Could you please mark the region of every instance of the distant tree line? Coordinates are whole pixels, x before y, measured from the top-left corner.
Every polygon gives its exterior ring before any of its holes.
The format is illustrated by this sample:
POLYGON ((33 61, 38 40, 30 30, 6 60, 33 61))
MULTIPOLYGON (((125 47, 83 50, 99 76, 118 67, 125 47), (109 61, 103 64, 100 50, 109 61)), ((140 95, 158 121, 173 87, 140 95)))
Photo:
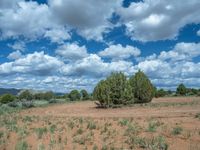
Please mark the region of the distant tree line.
POLYGON ((24 90, 20 92, 17 96, 10 94, 4 94, 0 96, 0 103, 2 104, 9 103, 17 101, 21 101, 27 107, 32 107, 32 101, 37 100, 42 101, 44 100, 50 103, 55 103, 59 99, 63 99, 66 101, 95 100, 99 101, 96 104, 100 107, 113 107, 121 105, 127 105, 137 103, 147 103, 151 101, 153 97, 175 96, 200 96, 200 89, 188 88, 183 84, 179 84, 176 91, 167 90, 161 89, 157 89, 151 82, 148 78, 142 71, 138 71, 136 74, 128 78, 123 74, 125 73, 119 72, 113 73, 104 80, 99 81, 94 90, 92 94, 90 94, 84 89, 80 91, 75 89, 66 94, 62 95, 57 95, 51 91, 43 92, 32 92, 29 90, 24 90))
POLYGON ((17 96, 15 96, 11 94, 4 94, 1 96, 0 97, 0 103, 7 103, 15 101, 24 101, 22 102, 28 101, 30 102, 36 100, 43 100, 51 102, 49 103, 53 103, 57 100, 55 99, 65 99, 69 101, 87 100, 92 99, 90 94, 85 90, 84 89, 79 92, 78 90, 73 90, 69 93, 61 96, 59 96, 55 94, 51 91, 44 92, 40 92, 34 93, 28 90, 24 90, 20 92, 19 93, 17 96))
POLYGON ((167 90, 161 89, 163 88, 159 89, 156 89, 156 87, 154 87, 155 96, 156 98, 160 97, 171 96, 200 96, 200 89, 190 88, 188 88, 183 84, 182 83, 178 85, 176 89, 176 91, 167 90))

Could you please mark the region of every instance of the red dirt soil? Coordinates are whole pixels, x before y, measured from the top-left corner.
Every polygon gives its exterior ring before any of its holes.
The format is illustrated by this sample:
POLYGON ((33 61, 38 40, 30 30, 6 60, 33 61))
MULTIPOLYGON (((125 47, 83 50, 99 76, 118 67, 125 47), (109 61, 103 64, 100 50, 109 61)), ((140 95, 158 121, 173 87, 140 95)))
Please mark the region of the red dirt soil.
MULTIPOLYGON (((56 139, 62 138, 62 140, 67 139, 66 143, 61 145, 55 144, 54 149, 83 149, 87 147, 87 149, 92 149, 95 144, 100 150, 105 143, 108 146, 114 145, 116 149, 131 149, 127 141, 130 137, 124 135, 128 127, 119 125, 120 120, 127 119, 132 123, 136 123, 140 128, 139 134, 138 132, 135 138, 139 137, 150 138, 161 136, 165 138, 169 150, 200 150, 200 119, 195 117, 196 114, 200 113, 200 98, 196 97, 179 97, 173 98, 162 98, 154 99, 150 104, 138 105, 131 107, 127 107, 111 109, 96 109, 94 102, 89 101, 64 104, 57 104, 45 107, 28 109, 21 111, 18 114, 14 114, 21 118, 18 122, 19 126, 24 126, 24 124, 21 120, 28 116, 34 118, 33 121, 26 124, 27 130, 31 132, 25 139, 31 147, 30 149, 38 149, 38 144, 43 143, 46 149, 50 144, 52 134, 46 133, 39 141, 34 131, 37 128, 47 127, 49 129, 49 125, 55 124, 58 130, 52 135, 56 139), (155 132, 147 132, 149 124, 152 120, 160 123, 155 132), (89 135, 91 132, 92 141, 87 141, 83 144, 74 141, 79 137, 83 138, 85 135, 89 135), (184 130, 178 135, 173 135, 172 132, 175 127, 180 127, 184 130), (94 122, 97 127, 94 129, 88 129, 88 122, 94 122), (77 135, 79 128, 83 129, 83 133, 81 135, 77 135), (71 129, 69 124, 73 122, 75 127, 71 129), (103 131, 108 124, 108 131, 104 133, 103 131), (80 123, 83 118, 83 124, 80 123)), ((11 133, 7 143, 1 147, 0 144, 0 149, 10 150, 14 150, 17 142, 19 138, 17 137, 16 133, 11 133)), ((133 149, 143 149, 137 146, 133 149)))

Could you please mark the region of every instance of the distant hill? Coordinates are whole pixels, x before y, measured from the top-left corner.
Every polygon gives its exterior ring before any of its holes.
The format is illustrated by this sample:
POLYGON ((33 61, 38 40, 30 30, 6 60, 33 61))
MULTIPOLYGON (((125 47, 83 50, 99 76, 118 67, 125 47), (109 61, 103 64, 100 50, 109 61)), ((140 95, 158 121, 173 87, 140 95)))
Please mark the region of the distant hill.
POLYGON ((10 94, 16 95, 22 90, 20 89, 16 89, 12 88, 8 89, 4 88, 0 88, 0 95, 9 93, 10 94))

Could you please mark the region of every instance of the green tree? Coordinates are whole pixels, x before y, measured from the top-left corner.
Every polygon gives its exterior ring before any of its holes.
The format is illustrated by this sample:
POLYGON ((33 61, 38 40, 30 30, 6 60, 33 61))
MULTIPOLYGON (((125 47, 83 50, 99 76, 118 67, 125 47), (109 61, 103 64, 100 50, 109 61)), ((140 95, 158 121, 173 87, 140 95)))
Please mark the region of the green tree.
POLYGON ((159 98, 157 97, 163 97, 167 95, 169 93, 163 89, 160 89, 156 91, 155 97, 159 98))
POLYGON ((11 102, 15 100, 15 97, 13 95, 9 94, 5 94, 1 96, 0 102, 3 103, 7 103, 11 102))
POLYGON ((50 100, 54 98, 55 96, 53 92, 52 91, 48 91, 48 92, 43 93, 43 98, 46 100, 50 100))
POLYGON ((179 84, 176 90, 176 92, 178 95, 182 95, 182 96, 186 95, 187 91, 187 89, 184 84, 180 83, 182 84, 179 84))
POLYGON ((123 104, 125 105, 134 103, 135 101, 133 90, 133 88, 132 88, 129 80, 127 80, 125 86, 125 88, 123 94, 123 104))
POLYGON ((117 73, 112 73, 107 79, 107 80, 109 87, 110 91, 109 96, 112 101, 112 103, 116 105, 119 104, 123 104, 127 103, 128 100, 133 100, 133 97, 129 98, 130 94, 130 90, 131 86, 127 85, 130 83, 128 83, 125 75, 121 72, 117 73))
POLYGON ((19 99, 21 100, 25 99, 26 100, 32 100, 33 99, 33 95, 28 91, 30 90, 24 90, 26 91, 22 91, 19 95, 19 99))
POLYGON ((130 83, 132 87, 135 99, 135 102, 138 103, 143 103, 150 102, 152 99, 154 95, 154 88, 151 82, 148 78, 143 72, 139 70, 134 76, 130 77, 130 83))
POLYGON ((43 93, 37 93, 35 94, 34 95, 34 99, 39 100, 45 99, 44 98, 43 93))
POLYGON ((81 90, 80 94, 81 92, 81 96, 82 100, 89 100, 89 96, 88 92, 84 89, 82 90, 81 90))
POLYGON ((133 90, 131 86, 129 81, 127 80, 125 75, 123 73, 119 72, 120 73, 112 73, 106 80, 102 80, 98 83, 93 92, 93 95, 94 99, 99 101, 101 107, 102 106, 108 107, 110 106, 115 105, 119 105, 123 104, 124 105, 135 102, 134 101, 134 97, 132 92, 133 90))
POLYGON ((80 100, 81 96, 81 95, 78 90, 73 90, 68 94, 70 95, 68 95, 71 101, 73 101, 80 100))
POLYGON ((93 94, 93 98, 94 100, 98 100, 99 101, 99 105, 102 107, 105 107, 109 105, 110 103, 111 105, 110 97, 109 92, 110 94, 110 90, 108 82, 105 80, 101 80, 96 86, 94 89, 93 94))

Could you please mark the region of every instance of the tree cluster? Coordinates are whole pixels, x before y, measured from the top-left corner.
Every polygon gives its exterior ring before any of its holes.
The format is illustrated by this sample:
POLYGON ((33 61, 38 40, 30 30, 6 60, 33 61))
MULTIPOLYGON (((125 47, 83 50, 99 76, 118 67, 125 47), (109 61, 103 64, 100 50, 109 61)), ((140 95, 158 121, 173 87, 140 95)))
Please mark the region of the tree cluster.
POLYGON ((89 100, 90 98, 90 97, 87 91, 83 89, 83 90, 80 91, 80 92, 77 90, 73 90, 68 94, 67 95, 67 99, 68 97, 70 101, 85 100, 89 100))
POLYGON ((172 96, 173 92, 170 90, 165 90, 161 88, 162 89, 156 89, 155 87, 154 97, 159 98, 159 97, 172 96))
POLYGON ((97 105, 100 107, 112 107, 118 105, 127 105, 135 103, 146 103, 151 101, 153 97, 154 93, 154 89, 153 86, 148 78, 142 71, 138 71, 135 75, 131 76, 128 80, 127 77, 121 72, 113 73, 108 77, 104 80, 101 80, 94 89, 93 94, 93 98, 98 101, 97 105))
POLYGON ((176 95, 185 96, 192 96, 197 95, 195 96, 200 96, 200 89, 188 88, 183 84, 181 84, 183 83, 179 84, 176 90, 176 95))
POLYGON ((48 92, 44 92, 36 93, 34 94, 29 91, 30 90, 27 90, 23 91, 19 94, 18 99, 21 100, 31 101, 32 100, 50 100, 54 98, 55 97, 54 93, 50 91, 48 92))

